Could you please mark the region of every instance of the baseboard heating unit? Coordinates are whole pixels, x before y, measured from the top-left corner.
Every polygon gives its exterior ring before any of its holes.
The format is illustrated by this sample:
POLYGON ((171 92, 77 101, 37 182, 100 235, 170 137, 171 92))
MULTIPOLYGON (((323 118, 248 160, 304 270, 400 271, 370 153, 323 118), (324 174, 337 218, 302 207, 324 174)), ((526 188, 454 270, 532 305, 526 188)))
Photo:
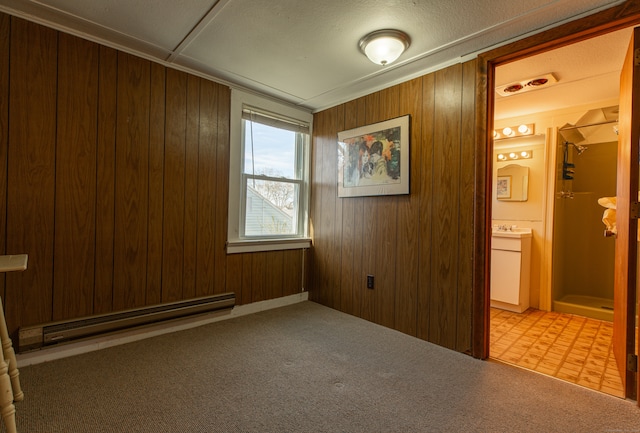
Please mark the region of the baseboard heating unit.
POLYGON ((116 312, 75 319, 32 326, 20 327, 18 334, 18 352, 23 352, 61 343, 153 323, 221 310, 230 309, 235 305, 235 293, 230 293, 216 295, 116 312))

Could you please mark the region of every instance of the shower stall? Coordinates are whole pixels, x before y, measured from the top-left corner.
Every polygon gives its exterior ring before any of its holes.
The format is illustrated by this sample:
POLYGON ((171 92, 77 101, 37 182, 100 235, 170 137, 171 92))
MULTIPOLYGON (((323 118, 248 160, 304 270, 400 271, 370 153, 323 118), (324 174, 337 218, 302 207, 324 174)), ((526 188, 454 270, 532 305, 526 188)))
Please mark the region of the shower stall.
POLYGON ((575 125, 567 124, 559 129, 557 157, 553 235, 552 296, 554 311, 581 315, 603 320, 613 320, 613 304, 615 237, 605 237, 605 225, 602 220, 605 208, 598 203, 600 198, 616 197, 617 139, 617 106, 588 111, 575 125))

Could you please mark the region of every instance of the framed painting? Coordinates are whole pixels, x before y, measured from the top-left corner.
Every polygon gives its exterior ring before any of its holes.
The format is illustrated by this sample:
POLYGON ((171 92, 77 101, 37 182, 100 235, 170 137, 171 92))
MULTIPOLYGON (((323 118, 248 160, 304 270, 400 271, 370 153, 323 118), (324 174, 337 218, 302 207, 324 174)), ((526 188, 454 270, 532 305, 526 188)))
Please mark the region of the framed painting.
POLYGON ((338 133, 338 197, 349 197, 409 194, 409 165, 410 133, 409 129, 410 115, 400 117, 338 133))
POLYGON ((505 176, 497 176, 497 185, 496 198, 499 200, 511 199, 511 178, 510 174, 505 176))

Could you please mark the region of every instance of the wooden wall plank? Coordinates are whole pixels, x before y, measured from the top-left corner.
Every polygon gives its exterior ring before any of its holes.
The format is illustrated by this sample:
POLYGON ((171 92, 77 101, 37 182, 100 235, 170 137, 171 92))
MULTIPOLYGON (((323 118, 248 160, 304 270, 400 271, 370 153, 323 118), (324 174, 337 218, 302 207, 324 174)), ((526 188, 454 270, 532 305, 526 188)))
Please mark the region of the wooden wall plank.
MULTIPOLYGON (((7 178, 9 127, 9 98, 5 97, 0 97, 0 254, 6 254, 6 238, 7 192, 7 178)), ((0 95, 9 95, 10 38, 10 18, 8 14, 0 13, 0 95)), ((5 272, 0 275, 0 298, 5 300, 5 272)))
MULTIPOLYGON (((361 281, 366 281, 367 275, 378 276, 377 280, 373 290, 369 289, 365 289, 362 294, 362 309, 361 313, 363 318, 378 323, 379 319, 376 314, 380 291, 381 276, 378 272, 379 260, 384 257, 384 252, 380 250, 380 238, 377 214, 381 210, 378 197, 364 199, 363 218, 363 248, 361 281)), ((375 123, 381 120, 380 107, 380 93, 377 92, 364 97, 365 109, 365 125, 375 123)))
MULTIPOLYGON (((360 197, 354 199, 354 213, 356 217, 354 238, 357 240, 354 246, 353 265, 355 269, 354 274, 354 314, 361 316, 364 303, 365 295, 369 289, 366 288, 366 273, 363 269, 364 265, 364 250, 367 245, 367 241, 364 236, 364 232, 366 224, 364 203, 367 199, 360 197)), ((355 115, 356 127, 366 125, 366 102, 364 98, 359 98, 356 102, 356 111, 355 115)))
POLYGON ((265 280, 267 287, 267 299, 274 299, 283 296, 283 278, 284 256, 284 251, 274 251, 269 253, 269 260, 266 266, 265 273, 265 280))
POLYGON ((226 246, 228 222, 228 210, 229 202, 228 197, 229 185, 230 131, 230 103, 231 99, 230 88, 223 86, 218 86, 217 134, 216 139, 217 150, 216 155, 216 190, 215 213, 214 264, 215 268, 214 283, 214 293, 224 293, 226 289, 226 269, 227 263, 226 246))
POLYGON ((235 294, 236 302, 239 305, 243 303, 243 292, 242 294, 243 287, 242 283, 243 275, 243 254, 230 254, 227 260, 227 274, 225 292, 232 292, 235 294))
MULTIPOLYGON (((354 255, 356 247, 356 242, 355 233, 357 221, 356 220, 355 208, 356 198, 349 197, 340 199, 342 203, 342 236, 339 245, 341 249, 340 278, 340 287, 341 285, 340 300, 341 310, 350 314, 355 314, 355 307, 354 302, 356 298, 354 294, 356 281, 359 280, 359 273, 353 265, 354 255)), ((357 104, 355 100, 345 104, 342 129, 347 130, 355 128, 357 123, 357 104)))
MULTIPOLYGON (((362 264, 360 272, 359 280, 365 282, 368 275, 373 275, 375 280, 377 265, 377 244, 376 239, 377 233, 376 226, 371 221, 372 215, 375 215, 377 208, 376 204, 371 200, 364 200, 362 218, 362 264)), ((360 291, 361 295, 361 317, 367 320, 375 322, 376 301, 377 299, 375 290, 365 288, 360 291)))
POLYGON ((58 73, 66 79, 58 80, 57 135, 56 139, 55 192, 54 274, 53 299, 53 320, 63 320, 71 317, 86 316, 93 314, 94 295, 96 190, 96 160, 99 48, 97 44, 61 33, 58 42, 58 73))
POLYGON ((197 236, 198 193, 199 141, 200 113, 200 78, 188 74, 187 80, 186 105, 185 157, 184 204, 184 253, 183 276, 183 287, 182 298, 187 299, 195 297, 196 291, 197 236))
POLYGON ((464 155, 475 155, 475 83, 477 64, 476 59, 462 64, 462 82, 461 119, 460 138, 461 142, 460 153, 460 176, 459 227, 458 276, 457 321, 456 342, 455 349, 461 352, 469 350, 471 346, 473 271, 473 253, 474 243, 473 239, 474 209, 474 189, 475 159, 464 155))
POLYGON ((438 252, 432 256, 432 286, 430 302, 430 325, 429 340, 449 348, 455 348, 456 336, 457 286, 458 278, 458 238, 459 222, 458 217, 460 164, 461 90, 462 65, 455 65, 435 73, 436 81, 436 98, 435 113, 438 120, 435 125, 434 134, 434 183, 432 237, 432 247, 438 252))
POLYGON ((253 267, 253 254, 241 254, 242 260, 242 287, 241 296, 237 298, 237 302, 242 305, 247 304, 253 302, 253 275, 252 271, 253 267))
POLYGON ((21 324, 44 322, 52 319, 54 207, 57 67, 57 33, 50 29, 16 18, 11 18, 10 62, 9 119, 8 167, 6 249, 9 254, 29 253, 28 269, 24 272, 7 274, 5 302, 9 332, 13 333, 21 324))
MULTIPOLYGON (((341 311, 345 311, 345 306, 342 304, 343 292, 348 292, 348 289, 342 286, 342 267, 341 248, 343 233, 343 205, 345 200, 338 197, 337 185, 338 171, 338 152, 336 140, 336 135, 334 135, 332 140, 328 142, 327 150, 330 158, 327 161, 333 169, 334 182, 329 183, 328 194, 333 199, 334 205, 334 214, 333 219, 335 223, 330 249, 334 252, 332 272, 331 273, 331 283, 339 289, 335 294, 333 301, 335 308, 341 311)), ((334 123, 331 129, 337 131, 344 131, 344 119, 345 113, 344 106, 340 105, 335 109, 334 123)))
POLYGON ((421 192, 420 188, 421 170, 423 163, 421 157, 421 125, 422 79, 418 78, 400 85, 400 113, 410 115, 410 155, 409 160, 410 168, 410 195, 398 197, 398 216, 396 236, 404 241, 397 243, 395 316, 395 329, 413 336, 417 336, 417 304, 419 236, 417 234, 419 230, 419 208, 421 192))
POLYGON ((429 340, 429 334, 432 262, 432 223, 434 218, 433 207, 433 180, 434 176, 433 166, 435 115, 435 75, 431 74, 422 77, 422 85, 421 148, 418 160, 421 162, 419 219, 419 230, 418 234, 420 238, 418 257, 419 264, 418 275, 418 292, 417 297, 418 303, 417 336, 422 339, 429 340))
MULTIPOLYGON (((377 281, 378 301, 376 307, 377 322, 382 325, 391 328, 395 327, 395 301, 397 288, 396 284, 397 258, 397 220, 398 196, 383 196, 378 199, 379 211, 371 220, 379 226, 379 254, 377 270, 377 281)), ((380 120, 396 118, 400 116, 400 97, 399 86, 393 86, 380 92, 381 109, 380 114, 380 120)))
POLYGON ((323 159, 322 174, 323 179, 321 205, 321 225, 327 232, 319 241, 324 243, 323 266, 320 278, 330 287, 335 287, 336 289, 328 292, 327 305, 334 308, 338 308, 339 298, 339 289, 336 278, 340 271, 339 266, 334 260, 337 255, 334 249, 334 234, 337 229, 336 214, 336 171, 337 159, 336 140, 337 120, 338 112, 336 108, 328 110, 323 123, 324 127, 321 158, 323 159))
POLYGON ((119 51, 118 58, 117 122, 116 138, 115 205, 114 284, 114 309, 119 310, 138 307, 145 305, 147 252, 148 166, 149 115, 150 87, 150 62, 119 51))
MULTIPOLYGON (((310 280, 311 276, 309 270, 311 270, 311 260, 312 254, 310 253, 312 249, 301 249, 302 259, 302 266, 301 270, 302 276, 302 285, 303 291, 309 291, 312 286, 310 280)), ((310 300, 312 295, 313 294, 308 293, 310 300)))
MULTIPOLYGON (((217 117, 218 111, 218 87, 213 83, 203 80, 200 89, 200 114, 199 137, 198 176, 198 204, 197 227, 196 284, 196 296, 212 295, 214 291, 214 279, 216 268, 214 260, 215 256, 215 247, 216 199, 217 195, 216 180, 217 135, 218 121, 217 117)), ((235 293, 238 300, 240 293, 235 293)))
POLYGON ((115 224, 115 157, 116 151, 117 93, 118 57, 116 50, 101 46, 98 76, 98 114, 96 154, 97 163, 96 168, 96 221, 94 311, 97 315, 113 311, 114 240, 115 224))
POLYGON ((163 236, 164 196, 164 165, 165 143, 165 115, 166 107, 165 102, 166 68, 157 64, 151 64, 150 102, 149 161, 148 236, 148 244, 146 294, 146 303, 151 305, 161 303, 162 299, 163 236))
POLYGON ((287 250, 282 253, 284 254, 283 261, 283 289, 282 296, 287 296, 297 294, 302 291, 302 261, 303 259, 302 254, 303 250, 287 250))
POLYGON ((183 299, 184 241, 185 183, 185 144, 186 136, 187 74, 175 70, 167 69, 167 96, 165 152, 164 193, 163 263, 163 281, 162 302, 173 302, 183 299))
POLYGON ((252 276, 251 277, 252 302, 259 302, 268 299, 267 286, 265 279, 266 270, 268 261, 268 252, 259 252, 255 253, 252 253, 251 267, 250 271, 252 276))

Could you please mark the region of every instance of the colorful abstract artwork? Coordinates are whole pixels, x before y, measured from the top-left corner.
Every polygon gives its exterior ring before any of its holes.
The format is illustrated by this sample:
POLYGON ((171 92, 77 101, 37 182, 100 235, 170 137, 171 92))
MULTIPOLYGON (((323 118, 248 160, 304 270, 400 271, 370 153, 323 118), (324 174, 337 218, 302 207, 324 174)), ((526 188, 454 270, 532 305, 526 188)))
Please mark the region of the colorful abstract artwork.
POLYGON ((409 194, 409 169, 408 165, 409 145, 409 115, 338 133, 338 197, 344 197, 409 194))

